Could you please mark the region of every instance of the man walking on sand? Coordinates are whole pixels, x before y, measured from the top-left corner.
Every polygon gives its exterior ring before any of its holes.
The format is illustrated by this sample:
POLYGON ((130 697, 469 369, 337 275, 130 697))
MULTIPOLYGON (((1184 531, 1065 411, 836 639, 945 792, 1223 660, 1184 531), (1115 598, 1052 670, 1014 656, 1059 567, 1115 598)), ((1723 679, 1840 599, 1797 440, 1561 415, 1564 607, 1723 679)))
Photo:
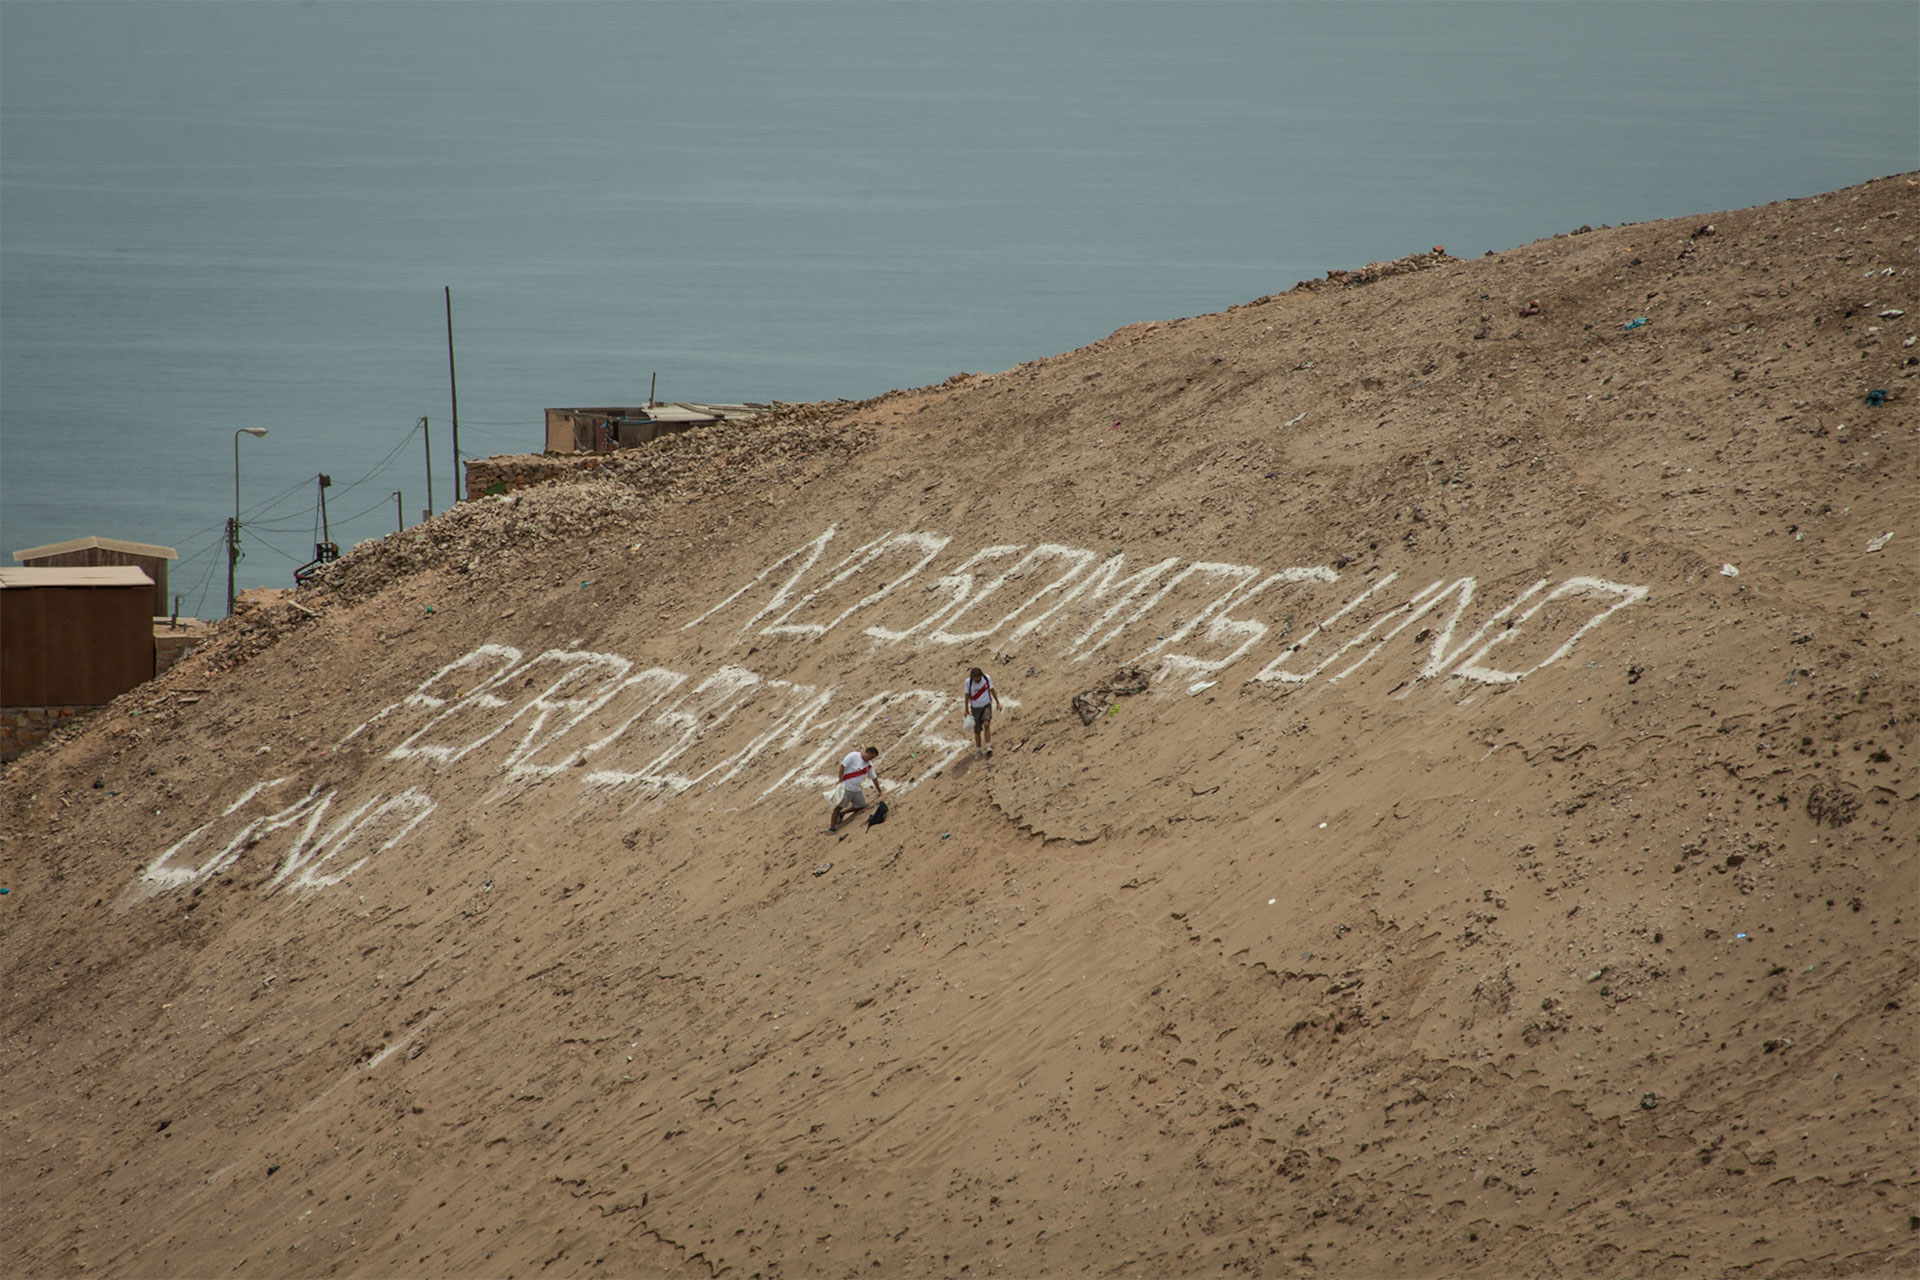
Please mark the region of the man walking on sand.
POLYGON ((978 666, 971 668, 966 684, 963 700, 967 715, 972 718, 977 757, 990 757, 992 753, 991 724, 993 713, 999 702, 993 680, 978 666))
POLYGON ((878 748, 870 746, 859 751, 851 752, 843 759, 841 767, 842 801, 833 809, 828 833, 836 832, 844 816, 864 809, 867 805, 863 787, 865 782, 871 779, 877 796, 884 792, 873 764, 879 754, 878 748))

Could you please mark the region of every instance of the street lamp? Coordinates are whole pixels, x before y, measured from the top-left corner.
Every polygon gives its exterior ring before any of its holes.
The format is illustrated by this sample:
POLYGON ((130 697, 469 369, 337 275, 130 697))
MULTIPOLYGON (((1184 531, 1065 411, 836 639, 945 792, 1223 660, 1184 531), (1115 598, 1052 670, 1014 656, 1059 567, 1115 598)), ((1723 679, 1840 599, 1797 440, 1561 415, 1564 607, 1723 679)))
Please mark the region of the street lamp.
POLYGON ((229 520, 227 529, 228 555, 228 580, 227 605, 228 617, 233 614, 235 602, 235 568, 239 554, 238 549, 240 522, 239 439, 242 434, 265 438, 269 431, 262 427, 243 427, 234 432, 234 516, 229 520))

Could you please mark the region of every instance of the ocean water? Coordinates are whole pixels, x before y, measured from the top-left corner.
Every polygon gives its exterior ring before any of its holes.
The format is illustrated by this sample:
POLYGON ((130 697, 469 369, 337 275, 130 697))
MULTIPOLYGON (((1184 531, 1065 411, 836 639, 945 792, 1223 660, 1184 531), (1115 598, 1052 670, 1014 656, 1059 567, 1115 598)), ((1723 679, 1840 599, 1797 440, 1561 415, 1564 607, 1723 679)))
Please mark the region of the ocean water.
POLYGON ((655 374, 662 400, 854 399, 1069 350, 1130 323, 1217 311, 1325 272, 1441 245, 1463 257, 1572 229, 1762 204, 1920 167, 1920 4, 1912 3, 860 3, 8 3, 0 4, 0 564, 16 549, 92 534, 178 547, 171 585, 191 614, 225 609, 224 521, 235 509, 236 429, 269 429, 237 441, 245 551, 239 585, 287 585, 317 536, 316 474, 328 472, 331 537, 343 546, 389 532, 427 506, 426 417, 435 510, 454 496, 445 296, 450 288, 463 453, 537 450, 545 406, 643 402, 655 374))

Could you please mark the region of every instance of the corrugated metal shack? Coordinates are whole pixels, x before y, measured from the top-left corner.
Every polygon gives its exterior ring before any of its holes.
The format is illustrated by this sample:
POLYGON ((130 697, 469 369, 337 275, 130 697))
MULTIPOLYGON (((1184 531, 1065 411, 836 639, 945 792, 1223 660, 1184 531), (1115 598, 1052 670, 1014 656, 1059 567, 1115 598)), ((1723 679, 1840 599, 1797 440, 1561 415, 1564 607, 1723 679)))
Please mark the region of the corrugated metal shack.
POLYGON ((100 537, 84 537, 14 552, 14 559, 24 567, 44 568, 69 567, 133 566, 144 570, 154 584, 152 615, 156 617, 171 613, 168 592, 168 563, 179 558, 174 548, 100 537))
POLYGON ((636 407, 546 408, 546 453, 608 452, 645 443, 658 437, 717 422, 755 417, 768 411, 770 405, 754 403, 726 404, 659 403, 636 407))

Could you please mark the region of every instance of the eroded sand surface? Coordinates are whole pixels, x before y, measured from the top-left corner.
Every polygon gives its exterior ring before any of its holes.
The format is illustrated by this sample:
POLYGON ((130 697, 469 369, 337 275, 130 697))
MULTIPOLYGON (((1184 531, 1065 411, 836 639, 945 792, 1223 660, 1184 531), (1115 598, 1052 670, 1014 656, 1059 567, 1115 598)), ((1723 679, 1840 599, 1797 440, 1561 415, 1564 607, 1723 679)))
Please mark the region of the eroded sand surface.
POLYGON ((1913 1275, 1920 1267, 1915 1151, 1916 852, 1920 850, 1920 187, 1904 175, 1811 200, 1555 237, 1471 262, 1429 253, 1210 316, 1134 326, 1082 350, 865 403, 785 407, 771 420, 641 448, 358 550, 298 597, 263 595, 198 655, 2 774, 0 1273, 50 1275, 879 1275, 1280 1274, 1913 1275), (827 793, 843 752, 877 744, 892 818, 826 835, 827 793), (978 662, 1007 697, 991 763, 975 759, 958 717, 960 680, 978 662))

